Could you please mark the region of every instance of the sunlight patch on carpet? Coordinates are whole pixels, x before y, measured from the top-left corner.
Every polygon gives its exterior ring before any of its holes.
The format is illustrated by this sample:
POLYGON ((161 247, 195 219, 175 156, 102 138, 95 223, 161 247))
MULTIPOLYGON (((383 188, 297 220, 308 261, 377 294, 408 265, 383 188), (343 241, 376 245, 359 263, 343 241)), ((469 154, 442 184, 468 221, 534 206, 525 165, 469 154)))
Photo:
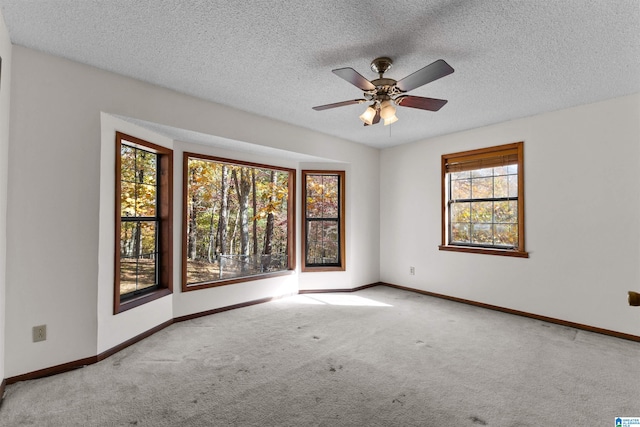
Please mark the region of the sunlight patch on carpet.
POLYGON ((294 301, 303 304, 309 304, 318 305, 323 304, 345 306, 364 306, 387 307, 393 307, 391 305, 371 299, 350 294, 346 295, 338 294, 315 294, 313 295, 299 295, 294 297, 294 301))

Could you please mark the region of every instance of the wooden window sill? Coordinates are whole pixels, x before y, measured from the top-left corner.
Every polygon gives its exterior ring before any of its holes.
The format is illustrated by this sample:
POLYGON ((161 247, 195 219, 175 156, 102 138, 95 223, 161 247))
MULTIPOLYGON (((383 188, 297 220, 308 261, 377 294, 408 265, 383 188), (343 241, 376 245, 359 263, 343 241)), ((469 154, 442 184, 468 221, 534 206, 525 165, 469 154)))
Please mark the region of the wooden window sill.
POLYGON ((529 257, 529 253, 525 251, 502 249, 484 248, 465 246, 444 245, 440 245, 438 250, 457 252, 473 253, 491 255, 505 256, 514 257, 527 258, 529 257))
POLYGON ((311 272, 329 272, 346 271, 345 267, 337 266, 304 266, 301 270, 302 273, 311 272))
POLYGON ((114 315, 142 305, 151 301, 164 297, 164 296, 172 294, 172 289, 166 288, 160 288, 155 290, 130 299, 120 303, 115 309, 114 315))

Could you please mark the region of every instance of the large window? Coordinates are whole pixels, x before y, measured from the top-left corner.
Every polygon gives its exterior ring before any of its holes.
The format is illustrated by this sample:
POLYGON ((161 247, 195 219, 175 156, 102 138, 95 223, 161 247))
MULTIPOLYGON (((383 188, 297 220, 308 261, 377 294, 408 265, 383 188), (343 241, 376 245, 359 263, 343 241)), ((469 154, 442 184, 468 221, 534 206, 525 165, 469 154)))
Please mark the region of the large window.
POLYGON ((116 250, 114 313, 117 313, 168 294, 172 291, 171 257, 172 245, 171 227, 172 185, 172 150, 117 132, 116 137, 116 250))
POLYGON ((345 237, 344 214, 344 171, 302 171, 304 185, 303 200, 304 231, 303 246, 304 262, 302 271, 320 271, 345 270, 345 237))
POLYGON ((270 275, 287 274, 295 268, 294 246, 295 218, 295 171, 291 169, 242 162, 190 153, 184 153, 183 291, 233 283, 260 278, 270 275))
POLYGON ((448 250, 524 257, 528 256, 524 248, 524 185, 523 162, 523 142, 445 155, 442 156, 442 197, 443 209, 441 250, 448 250))

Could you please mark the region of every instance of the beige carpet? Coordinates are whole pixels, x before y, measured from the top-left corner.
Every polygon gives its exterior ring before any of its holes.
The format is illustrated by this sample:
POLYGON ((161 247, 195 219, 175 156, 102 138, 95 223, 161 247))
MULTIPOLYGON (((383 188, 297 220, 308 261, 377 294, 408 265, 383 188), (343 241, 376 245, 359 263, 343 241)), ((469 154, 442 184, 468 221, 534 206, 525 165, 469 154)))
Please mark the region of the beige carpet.
POLYGON ((611 427, 615 416, 640 416, 640 344, 381 286, 349 294, 307 294, 178 323, 99 363, 64 374, 8 386, 0 412, 0 426, 448 426, 542 427, 559 425, 611 427))

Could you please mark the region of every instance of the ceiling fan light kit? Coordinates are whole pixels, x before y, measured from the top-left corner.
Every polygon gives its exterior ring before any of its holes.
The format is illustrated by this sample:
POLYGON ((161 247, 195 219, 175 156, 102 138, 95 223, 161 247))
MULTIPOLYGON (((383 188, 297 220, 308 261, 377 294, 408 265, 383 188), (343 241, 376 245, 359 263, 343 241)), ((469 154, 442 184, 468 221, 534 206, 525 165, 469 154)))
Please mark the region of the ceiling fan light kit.
POLYGON ((380 103, 380 115, 384 122, 384 126, 386 126, 396 122, 398 119, 396 115, 395 116, 396 110, 391 100, 385 100, 380 103))
POLYGON ((395 114, 395 108, 389 100, 385 100, 380 103, 380 109, 381 117, 384 119, 389 118, 395 114))
POLYGON ((361 120, 367 125, 372 125, 373 119, 375 118, 376 114, 376 110, 373 106, 369 106, 364 112, 363 114, 359 116, 360 120, 361 120))
POLYGON ((387 126, 394 123, 399 120, 397 116, 393 115, 393 116, 387 119, 384 119, 384 126, 387 126))
POLYGON ((432 111, 437 111, 446 104, 447 100, 406 95, 407 92, 443 77, 454 72, 453 68, 442 59, 436 61, 429 65, 398 81, 383 76, 392 66, 392 60, 387 57, 380 57, 373 60, 370 65, 372 71, 379 74, 379 78, 371 81, 368 80, 350 67, 332 70, 332 72, 363 91, 364 99, 358 99, 313 107, 317 111, 366 102, 373 102, 359 118, 363 121, 365 126, 377 124, 382 117, 385 126, 395 123, 398 119, 394 105, 432 111))

